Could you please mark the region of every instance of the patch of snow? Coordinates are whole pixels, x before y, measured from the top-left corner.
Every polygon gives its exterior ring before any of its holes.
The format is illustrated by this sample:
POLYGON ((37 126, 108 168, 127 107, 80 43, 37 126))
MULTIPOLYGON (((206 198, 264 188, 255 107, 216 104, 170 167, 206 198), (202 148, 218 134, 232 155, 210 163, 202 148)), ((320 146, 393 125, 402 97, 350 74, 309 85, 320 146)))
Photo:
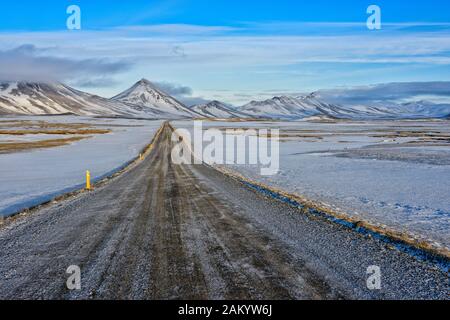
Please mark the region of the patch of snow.
MULTIPOLYGON (((102 124, 102 128, 111 128, 112 134, 95 135, 91 138, 83 140, 60 147, 7 154, 0 154, 0 216, 4 216, 51 199, 57 195, 71 191, 82 187, 85 181, 85 170, 90 170, 93 179, 97 179, 120 168, 132 159, 138 156, 140 151, 150 142, 158 129, 162 125, 162 121, 115 119, 95 119, 84 117, 67 116, 53 117, 27 117, 19 117, 19 120, 33 120, 55 122, 89 123, 93 125, 102 124)), ((25 137, 20 140, 36 141, 35 137, 25 137)))
MULTIPOLYGON (((388 144, 381 139, 372 135, 381 131, 414 130, 435 131, 450 136, 450 127, 448 122, 420 121, 376 121, 370 122, 313 123, 309 122, 203 122, 204 129, 217 127, 238 128, 280 128, 280 133, 299 132, 323 136, 314 141, 302 138, 290 139, 283 139, 280 144, 280 172, 273 176, 260 176, 260 167, 256 165, 227 165, 232 169, 252 179, 309 199, 375 224, 381 224, 400 231, 404 231, 420 238, 437 242, 450 249, 450 164, 450 144, 432 145, 409 146, 411 137, 398 138, 396 143, 388 144), (357 153, 362 150, 373 152, 373 157, 362 157, 357 153), (337 156, 342 153, 350 155, 345 157, 337 156)), ((175 122, 174 127, 192 129, 192 122, 175 122)))

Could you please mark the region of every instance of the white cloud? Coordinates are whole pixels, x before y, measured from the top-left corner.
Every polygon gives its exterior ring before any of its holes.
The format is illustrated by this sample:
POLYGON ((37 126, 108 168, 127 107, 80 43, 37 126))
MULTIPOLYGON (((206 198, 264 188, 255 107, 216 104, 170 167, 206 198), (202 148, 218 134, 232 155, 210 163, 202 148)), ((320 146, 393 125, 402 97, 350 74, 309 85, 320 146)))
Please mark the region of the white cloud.
POLYGON ((393 103, 411 101, 416 101, 422 97, 426 96, 429 100, 433 100, 443 102, 450 102, 450 81, 441 81, 439 82, 414 82, 394 83, 378 84, 374 85, 324 90, 319 90, 316 95, 320 98, 330 102, 342 104, 365 104, 369 103, 376 104, 389 102, 393 103))
MULTIPOLYGON (((45 52, 33 53, 35 59, 44 57, 54 60, 64 73, 50 64, 33 67, 33 74, 39 76, 48 72, 74 76, 73 81, 83 86, 102 87, 116 84, 107 74, 114 73, 115 66, 121 88, 143 76, 152 80, 185 83, 199 91, 192 93, 191 97, 225 88, 247 90, 254 92, 276 87, 291 90, 303 90, 295 87, 301 81, 291 82, 303 77, 305 84, 313 78, 315 86, 330 87, 326 80, 332 78, 335 83, 345 75, 345 82, 355 73, 361 80, 370 71, 366 65, 378 65, 387 69, 364 81, 377 82, 399 81, 392 76, 401 72, 406 78, 410 69, 420 64, 424 76, 438 80, 450 80, 444 73, 427 73, 430 68, 438 69, 450 66, 450 39, 449 24, 406 23, 400 24, 385 24, 386 28, 379 32, 368 31, 361 23, 274 23, 263 24, 241 24, 237 26, 201 26, 180 24, 172 25, 133 26, 104 30, 83 30, 79 32, 0 32, 0 51, 4 53, 26 44, 31 44, 38 48, 46 48, 45 52), (71 72, 77 64, 92 66, 79 73, 71 72), (320 66, 320 70, 305 66, 320 66), (388 72, 395 67, 398 73, 388 72), (285 84, 291 81, 290 89, 285 84), (136 68, 130 68, 130 61, 136 68)), ((9 76, 26 72, 9 68, 9 76)), ((111 95, 115 93, 102 91, 101 93, 111 95)))
POLYGON ((236 27, 224 26, 206 26, 200 25, 178 24, 162 24, 158 25, 136 25, 119 27, 115 28, 115 30, 123 32, 146 33, 145 34, 160 35, 169 36, 167 35, 184 36, 193 36, 219 34, 234 31, 239 31, 240 29, 236 27))
POLYGON ((40 49, 30 44, 26 44, 13 49, 0 51, 0 81, 65 81, 82 77, 97 77, 100 75, 104 79, 108 78, 115 74, 128 70, 131 64, 124 61, 112 62, 105 59, 94 58, 88 59, 75 59, 65 58, 48 55, 47 49, 40 49))
POLYGON ((156 25, 152 26, 135 26, 101 31, 63 32, 11 33, 0 33, 1 44, 13 44, 19 46, 28 43, 40 46, 53 46, 57 44, 56 53, 68 56, 105 57, 116 58, 133 57, 158 63, 163 60, 172 63, 179 57, 172 48, 182 49, 186 58, 182 63, 201 63, 243 65, 253 65, 270 64, 275 65, 305 62, 393 63, 414 63, 445 64, 449 63, 450 37, 448 32, 425 33, 421 32, 395 33, 384 33, 362 32, 321 35, 314 33, 310 35, 268 35, 240 33, 233 33, 233 30, 247 30, 228 27, 214 26, 210 27, 190 25, 156 25), (158 33, 159 37, 154 37, 154 32, 158 33), (218 31, 222 34, 213 34, 218 31))
POLYGON ((168 94, 172 96, 183 103, 188 106, 205 103, 209 102, 209 100, 199 97, 193 95, 194 90, 188 86, 176 84, 168 82, 153 82, 159 89, 168 94))

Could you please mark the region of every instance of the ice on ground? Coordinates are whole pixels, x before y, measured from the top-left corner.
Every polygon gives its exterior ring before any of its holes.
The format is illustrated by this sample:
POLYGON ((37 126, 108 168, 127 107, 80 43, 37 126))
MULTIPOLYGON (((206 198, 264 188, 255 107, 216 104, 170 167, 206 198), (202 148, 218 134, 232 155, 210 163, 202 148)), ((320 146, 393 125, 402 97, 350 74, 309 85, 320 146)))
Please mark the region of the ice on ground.
MULTIPOLYGON (((0 216, 6 216, 24 209, 52 199, 54 196, 81 188, 84 184, 86 170, 90 170, 93 180, 98 179, 119 169, 139 155, 140 151, 149 143, 162 124, 162 121, 119 119, 106 119, 68 116, 48 117, 30 117, 17 118, 7 117, 0 120, 27 120, 63 123, 86 123, 104 129, 109 129, 113 131, 107 134, 91 135, 93 137, 63 146, 47 149, 38 149, 15 153, 5 154, 0 154, 0 216)), ((7 140, 24 141, 36 141, 38 137, 31 135, 2 137, 0 142, 7 140)), ((38 136, 43 139, 64 138, 67 136, 43 135, 38 136)))
MULTIPOLYGON (((445 121, 376 121, 372 122, 348 122, 326 123, 294 122, 203 122, 204 128, 280 128, 280 171, 274 176, 262 176, 258 165, 228 165, 228 167, 252 179, 304 197, 371 223, 406 232, 420 239, 450 248, 450 123, 445 121)), ((174 127, 192 129, 192 122, 175 122, 174 127)))

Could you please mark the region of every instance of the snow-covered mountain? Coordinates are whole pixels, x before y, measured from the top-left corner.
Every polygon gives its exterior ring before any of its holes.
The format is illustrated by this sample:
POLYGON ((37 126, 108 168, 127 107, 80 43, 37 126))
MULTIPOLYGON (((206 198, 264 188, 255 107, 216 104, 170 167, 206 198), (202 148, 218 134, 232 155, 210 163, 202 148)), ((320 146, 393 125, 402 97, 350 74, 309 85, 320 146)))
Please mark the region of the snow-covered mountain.
POLYGON ((186 118, 199 117, 200 115, 191 110, 171 96, 164 92, 155 85, 146 79, 142 79, 130 88, 111 99, 113 101, 117 101, 136 106, 143 112, 152 114, 157 113, 166 118, 186 118))
POLYGON ((253 101, 239 108, 239 111, 252 115, 253 117, 268 118, 286 120, 295 120, 318 116, 325 116, 329 118, 362 120, 363 119, 409 119, 432 118, 441 118, 450 113, 450 105, 442 104, 434 104, 430 102, 423 101, 412 103, 381 105, 372 106, 368 105, 360 105, 344 106, 328 103, 318 98, 313 92, 311 95, 296 97, 283 96, 261 101, 253 101))
POLYGON ((142 113, 133 107, 128 105, 76 90, 60 83, 42 83, 20 82, 5 82, 0 84, 0 114, 7 114, 39 115, 46 114, 52 115, 69 113, 78 115, 101 116, 138 116, 142 113))
POLYGON ((244 112, 253 116, 253 117, 270 118, 287 119, 295 117, 304 117, 309 115, 313 115, 314 113, 307 114, 297 99, 291 97, 284 96, 280 97, 274 97, 274 98, 262 101, 253 101, 237 109, 242 112, 244 112))
POLYGON ((189 109, 172 97, 159 90, 147 80, 141 80, 132 87, 114 98, 108 99, 80 91, 60 83, 5 82, 0 84, 0 114, 49 115, 64 114, 71 114, 93 116, 118 116, 168 119, 200 117, 200 115, 189 109))
POLYGON ((228 119, 243 118, 247 118, 252 117, 245 113, 239 111, 221 102, 217 101, 212 101, 205 104, 196 105, 189 108, 202 116, 209 118, 228 119))
POLYGON ((253 101, 239 108, 239 111, 252 115, 254 117, 265 118, 282 119, 286 120, 301 119, 313 116, 324 115, 333 116, 340 113, 340 108, 334 105, 328 104, 319 100, 312 96, 300 97, 281 96, 262 101, 253 101))
POLYGON ((432 118, 443 118, 447 117, 450 113, 450 104, 436 103, 431 102, 422 100, 422 101, 413 102, 405 103, 398 105, 391 106, 390 109, 399 114, 408 114, 412 118, 425 118, 423 117, 432 118))

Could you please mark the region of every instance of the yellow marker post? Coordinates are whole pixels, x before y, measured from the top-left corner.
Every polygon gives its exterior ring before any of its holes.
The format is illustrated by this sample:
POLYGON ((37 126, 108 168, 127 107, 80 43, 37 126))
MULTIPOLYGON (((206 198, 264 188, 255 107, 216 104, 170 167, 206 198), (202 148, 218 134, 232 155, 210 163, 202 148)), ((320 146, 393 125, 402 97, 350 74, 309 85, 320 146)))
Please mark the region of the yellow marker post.
POLYGON ((144 160, 143 159, 143 157, 142 152, 139 156, 140 161, 144 160))
POLYGON ((91 190, 91 182, 90 171, 86 171, 86 190, 91 190))

